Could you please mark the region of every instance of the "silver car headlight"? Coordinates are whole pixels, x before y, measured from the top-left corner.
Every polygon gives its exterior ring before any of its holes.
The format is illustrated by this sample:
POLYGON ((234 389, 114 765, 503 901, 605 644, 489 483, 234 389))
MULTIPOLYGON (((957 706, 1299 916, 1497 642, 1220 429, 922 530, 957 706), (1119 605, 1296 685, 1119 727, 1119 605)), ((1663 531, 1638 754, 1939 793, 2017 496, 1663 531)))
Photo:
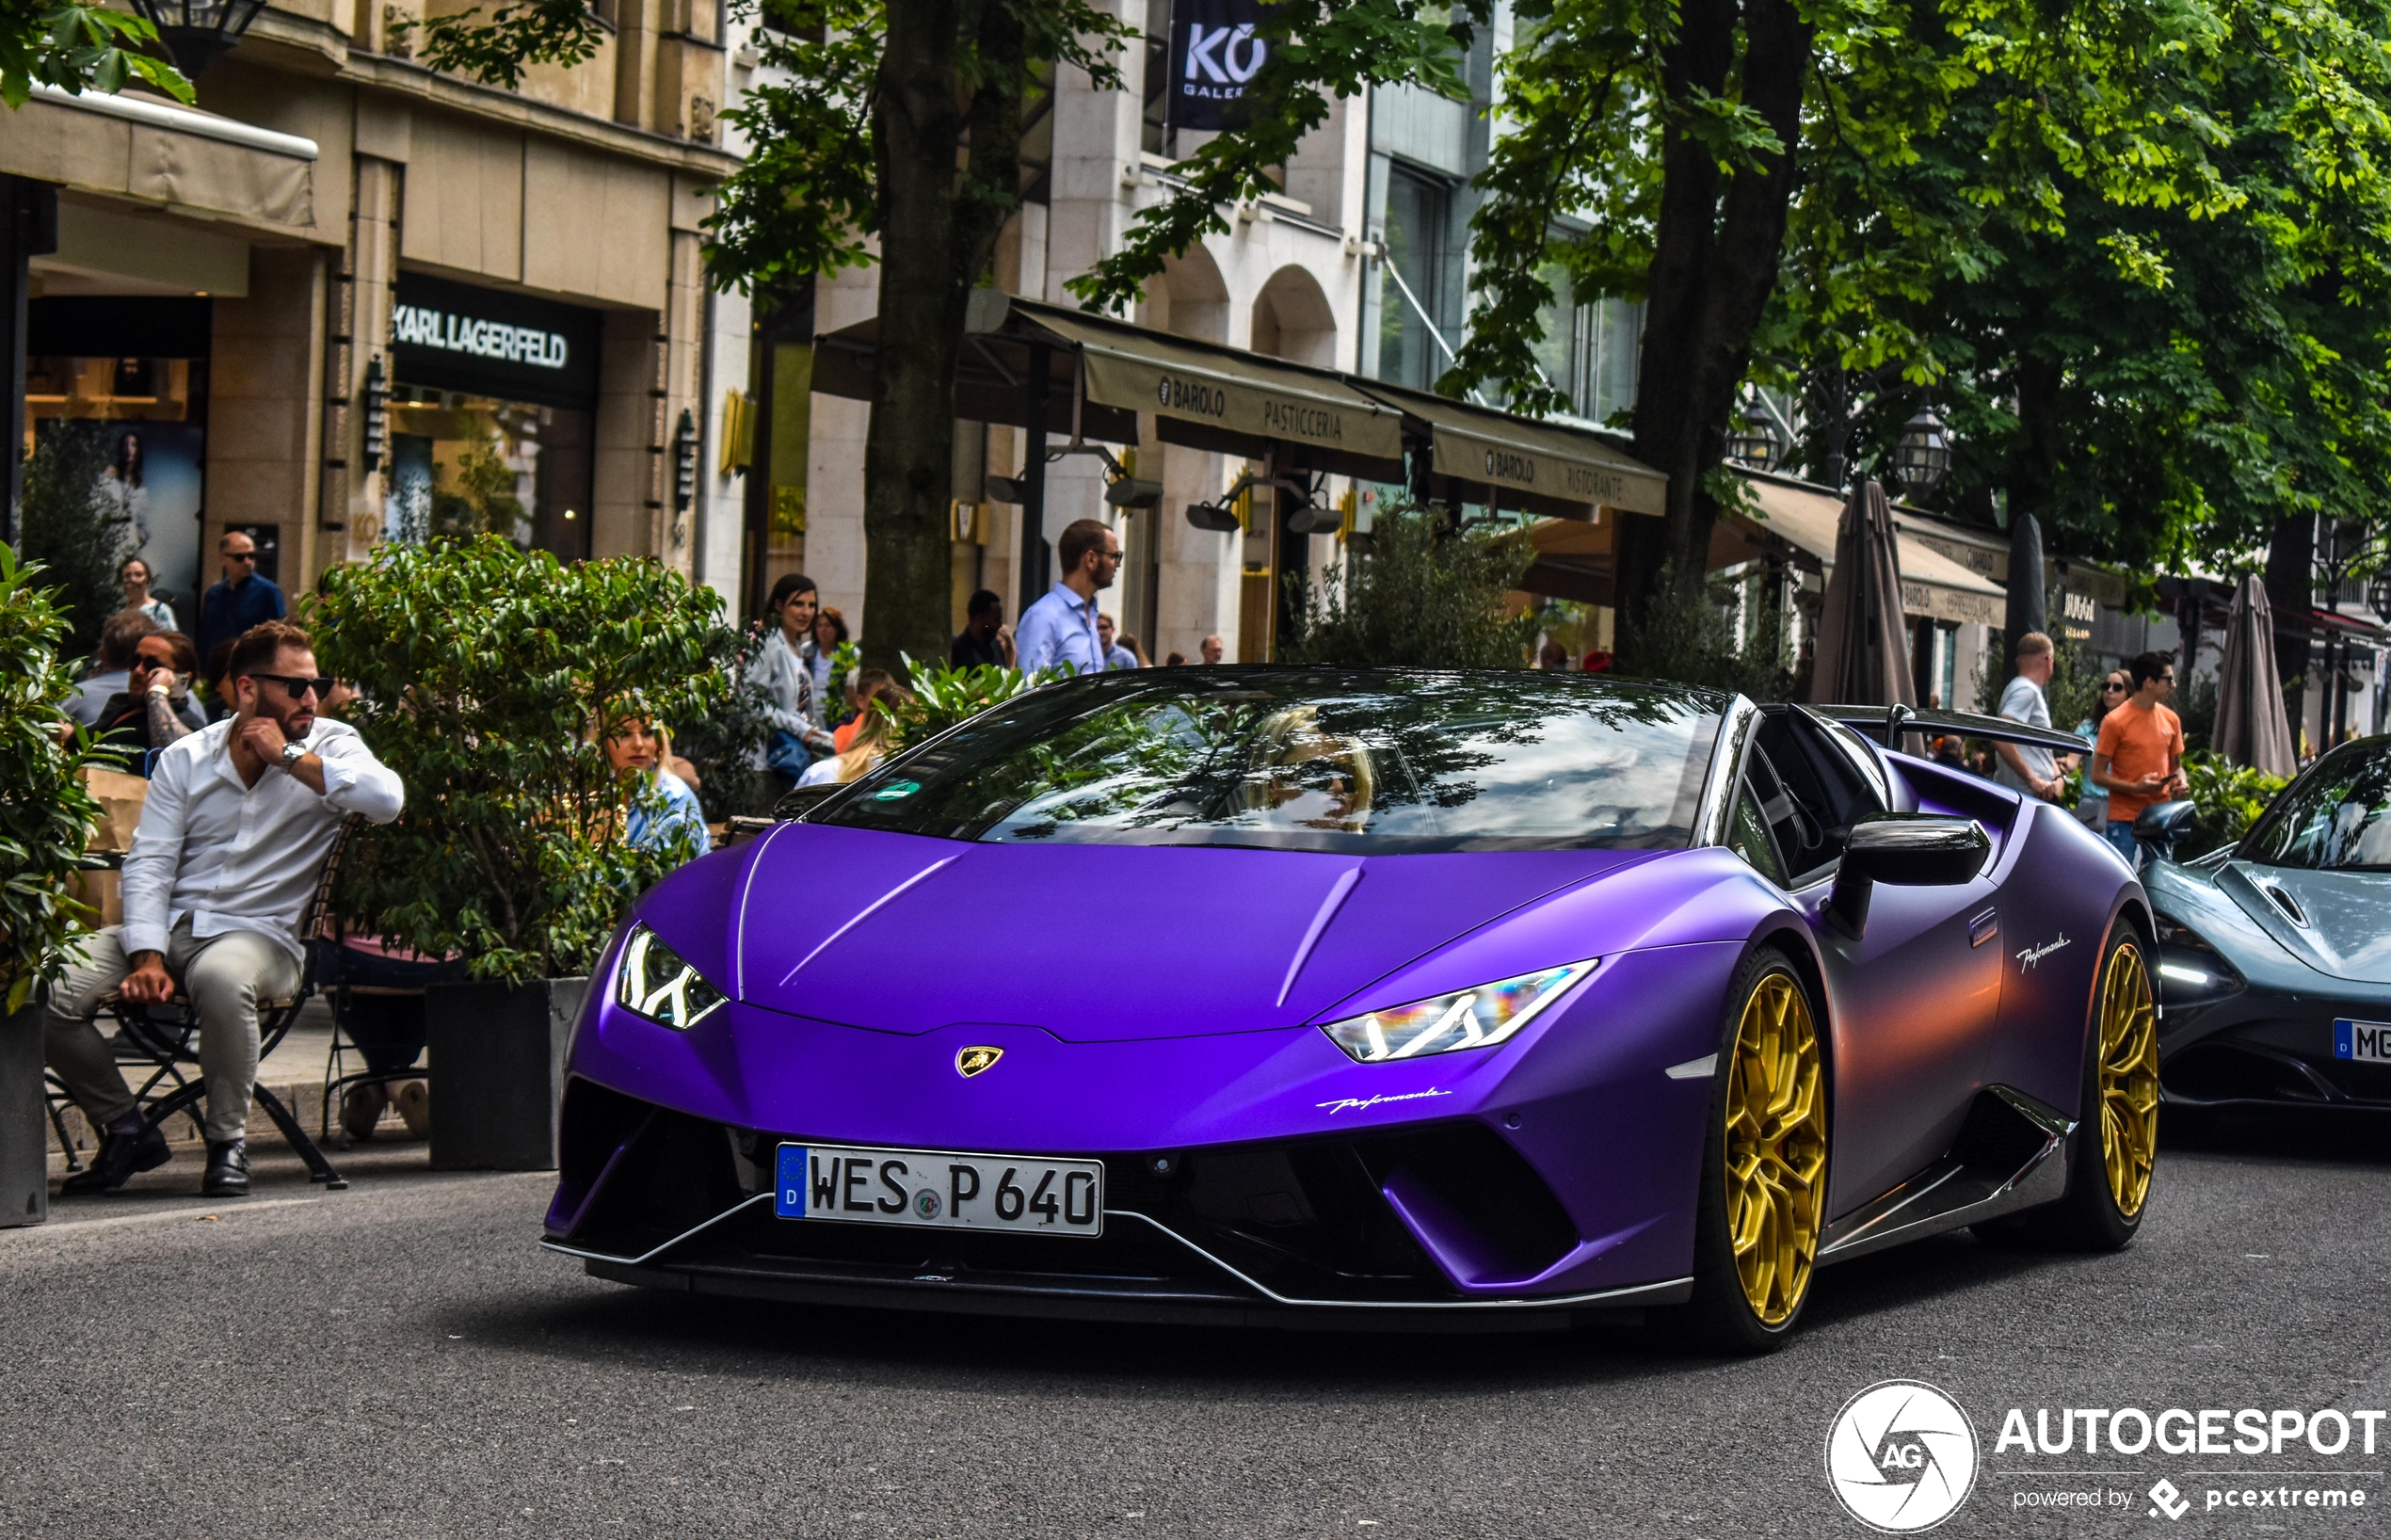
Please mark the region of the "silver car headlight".
POLYGON ((726 997, 642 922, 634 924, 617 971, 615 999, 622 1008, 666 1027, 686 1030, 725 1003, 726 997))
POLYGON ((1324 1023, 1322 1030, 1356 1061, 1371 1064, 1496 1045, 1509 1039, 1599 963, 1598 957, 1522 975, 1404 1005, 1324 1023))

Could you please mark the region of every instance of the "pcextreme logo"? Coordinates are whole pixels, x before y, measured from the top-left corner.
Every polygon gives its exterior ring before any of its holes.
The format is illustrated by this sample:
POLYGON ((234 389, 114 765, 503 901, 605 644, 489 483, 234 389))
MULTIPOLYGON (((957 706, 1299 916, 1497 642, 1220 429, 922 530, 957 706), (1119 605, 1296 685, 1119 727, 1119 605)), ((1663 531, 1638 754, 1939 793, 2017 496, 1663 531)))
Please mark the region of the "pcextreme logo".
POLYGON ((1954 1401, 1936 1388, 1919 1381, 1893 1380, 1869 1387, 1847 1402, 1831 1424, 1825 1447, 1826 1474, 1839 1502, 1856 1520, 1885 1533, 1913 1533, 1934 1528, 1960 1507, 1975 1484, 1979 1448, 1971 1422, 1954 1401))

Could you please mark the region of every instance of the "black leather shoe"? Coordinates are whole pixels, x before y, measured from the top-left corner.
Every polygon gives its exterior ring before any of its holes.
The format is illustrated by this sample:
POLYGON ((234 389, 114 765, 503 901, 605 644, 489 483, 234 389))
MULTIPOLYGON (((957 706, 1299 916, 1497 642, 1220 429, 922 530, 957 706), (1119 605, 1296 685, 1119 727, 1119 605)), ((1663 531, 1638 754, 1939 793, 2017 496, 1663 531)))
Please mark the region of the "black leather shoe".
POLYGON ((245 1139, 235 1139, 219 1144, 212 1142, 208 1147, 208 1158, 201 1191, 203 1195, 249 1195, 250 1188, 245 1139))
POLYGON ((61 1197, 108 1193, 121 1187, 132 1175, 162 1165, 170 1159, 170 1150, 162 1131, 151 1127, 135 1133, 104 1133, 101 1147, 87 1169, 67 1179, 61 1187, 61 1197))

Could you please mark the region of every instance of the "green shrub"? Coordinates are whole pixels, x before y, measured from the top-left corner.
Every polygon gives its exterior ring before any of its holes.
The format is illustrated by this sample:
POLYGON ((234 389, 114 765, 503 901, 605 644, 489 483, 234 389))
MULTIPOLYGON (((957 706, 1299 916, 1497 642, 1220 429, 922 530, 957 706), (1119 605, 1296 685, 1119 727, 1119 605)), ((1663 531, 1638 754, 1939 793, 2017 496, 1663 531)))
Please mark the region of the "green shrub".
MULTIPOLYGON (((673 722, 673 751, 689 760, 699 774, 698 794, 709 822, 722 822, 733 817, 764 815, 780 794, 780 782, 767 771, 757 768, 772 732, 760 691, 730 688, 697 715, 673 722)), ((767 622, 756 622, 743 631, 719 626, 708 648, 708 666, 730 680, 740 680, 767 637, 767 622)))
POLYGON ((911 696, 891 710, 886 701, 874 701, 874 707, 892 716, 896 730, 895 747, 919 743, 987 709, 1035 689, 1039 682, 1018 668, 984 665, 960 668, 950 666, 927 666, 901 652, 911 696))
POLYGON ((1535 559, 1523 529, 1448 528, 1440 513, 1395 505, 1378 513, 1364 552, 1351 549, 1316 589, 1301 569, 1285 574, 1299 621, 1278 645, 1280 659, 1296 664, 1444 668, 1524 668, 1540 622, 1533 612, 1506 617, 1502 603, 1535 559))
POLYGON ((428 954, 461 954, 475 977, 514 982, 588 971, 627 900, 674 864, 671 856, 632 850, 619 840, 624 794, 598 741, 633 714, 668 726, 717 711, 730 685, 717 660, 722 645, 719 598, 649 559, 611 558, 570 565, 488 535, 473 541, 383 547, 368 564, 332 569, 305 618, 315 634, 319 665, 363 692, 346 714, 379 758, 406 780, 407 810, 393 825, 362 830, 344 864, 338 904, 348 923, 428 954))
POLYGON ((74 874, 87 865, 83 851, 102 810, 84 785, 82 770, 98 761, 89 732, 79 728, 64 746, 56 737, 63 701, 75 689, 74 672, 62 662, 57 648, 69 626, 57 604, 57 590, 36 587, 32 580, 45 570, 0 544, 0 1008, 11 1013, 24 1005, 37 983, 56 975, 63 966, 62 946, 89 912, 69 894, 74 874))
POLYGON ((1617 674, 1741 694, 1757 702, 1791 699, 1806 681, 1797 681, 1781 610, 1764 582, 1749 609, 1745 634, 1739 634, 1735 615, 1737 596, 1734 579, 1708 579, 1698 591, 1685 592, 1676 580, 1674 568, 1664 568, 1654 591, 1638 602, 1622 606, 1613 670, 1617 674))
POLYGON ((2251 767, 2237 766, 2207 750, 2192 750, 2185 755, 2184 767, 2195 810, 2193 829, 2177 853, 2179 859, 2191 859, 2240 840, 2288 781, 2251 767))

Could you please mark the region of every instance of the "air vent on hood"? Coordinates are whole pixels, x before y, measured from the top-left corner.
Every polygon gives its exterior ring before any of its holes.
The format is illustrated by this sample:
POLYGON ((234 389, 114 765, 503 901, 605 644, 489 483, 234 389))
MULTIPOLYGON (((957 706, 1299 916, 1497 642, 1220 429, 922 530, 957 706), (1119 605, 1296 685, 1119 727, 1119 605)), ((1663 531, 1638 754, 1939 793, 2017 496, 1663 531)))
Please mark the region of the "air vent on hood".
POLYGON ((2294 924, 2310 929, 2310 922, 2299 904, 2287 890, 2271 882, 2253 882, 2294 924))

